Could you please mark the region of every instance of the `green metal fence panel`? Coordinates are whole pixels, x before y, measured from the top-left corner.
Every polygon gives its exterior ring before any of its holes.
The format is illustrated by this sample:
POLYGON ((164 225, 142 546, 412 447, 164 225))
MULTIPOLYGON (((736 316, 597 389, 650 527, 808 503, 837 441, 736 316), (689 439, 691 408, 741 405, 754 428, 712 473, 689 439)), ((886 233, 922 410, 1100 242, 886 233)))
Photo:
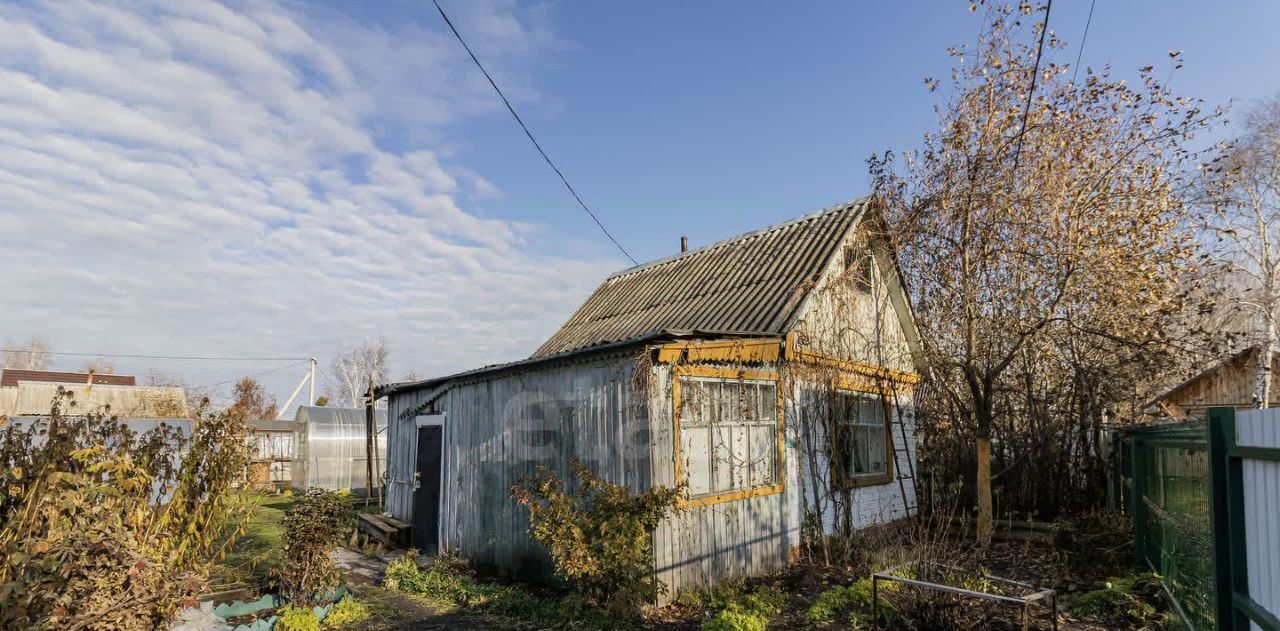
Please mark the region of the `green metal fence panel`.
POLYGON ((1124 477, 1120 493, 1133 520, 1136 560, 1140 569, 1159 573, 1173 608, 1186 628, 1196 630, 1219 629, 1225 631, 1280 631, 1280 619, 1274 609, 1280 595, 1270 593, 1280 586, 1280 570, 1272 567, 1280 556, 1280 544, 1272 541, 1280 530, 1280 497, 1274 497, 1280 489, 1280 408, 1243 412, 1248 439, 1241 445, 1236 412, 1232 407, 1210 409, 1207 421, 1153 426, 1128 431, 1121 440, 1124 477))
POLYGON ((1214 629, 1214 566, 1210 503, 1207 424, 1201 422, 1149 427, 1131 431, 1127 437, 1130 469, 1131 491, 1129 506, 1134 522, 1135 545, 1139 569, 1155 572, 1161 576, 1173 608, 1187 629, 1214 629))

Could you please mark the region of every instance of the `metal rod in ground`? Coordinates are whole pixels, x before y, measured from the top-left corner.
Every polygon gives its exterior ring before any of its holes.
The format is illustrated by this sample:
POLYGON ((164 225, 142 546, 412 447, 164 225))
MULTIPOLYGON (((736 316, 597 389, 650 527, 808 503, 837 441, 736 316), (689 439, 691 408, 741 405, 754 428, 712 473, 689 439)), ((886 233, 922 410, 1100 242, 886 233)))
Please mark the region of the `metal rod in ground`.
POLYGON ((872 590, 873 594, 872 611, 872 627, 877 629, 879 625, 878 612, 878 576, 872 575, 872 590))

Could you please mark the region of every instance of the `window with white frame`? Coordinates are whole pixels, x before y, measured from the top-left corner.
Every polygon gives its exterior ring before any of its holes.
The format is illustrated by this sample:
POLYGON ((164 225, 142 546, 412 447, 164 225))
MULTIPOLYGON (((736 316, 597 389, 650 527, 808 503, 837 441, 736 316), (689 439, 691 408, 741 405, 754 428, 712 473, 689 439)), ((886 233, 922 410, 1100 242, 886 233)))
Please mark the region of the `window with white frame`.
POLYGON ((839 415, 833 447, 839 450, 837 466, 841 467, 847 481, 856 482, 862 479, 888 476, 888 424, 884 402, 880 395, 865 393, 841 392, 838 396, 837 410, 839 415))
POLYGON ((778 400, 776 382, 692 377, 681 377, 679 401, 679 451, 682 479, 687 482, 689 497, 707 496, 773 486, 779 483, 778 460, 779 443, 778 400))

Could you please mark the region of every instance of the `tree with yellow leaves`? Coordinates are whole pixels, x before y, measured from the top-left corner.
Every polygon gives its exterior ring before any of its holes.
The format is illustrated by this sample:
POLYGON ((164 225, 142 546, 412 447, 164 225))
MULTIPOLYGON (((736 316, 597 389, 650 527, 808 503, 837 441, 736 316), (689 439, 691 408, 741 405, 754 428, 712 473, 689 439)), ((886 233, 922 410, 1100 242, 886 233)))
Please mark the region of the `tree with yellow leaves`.
MULTIPOLYGON (((898 158, 890 152, 870 160, 875 189, 885 207, 891 241, 897 247, 926 348, 929 377, 954 414, 950 426, 970 437, 976 448, 976 495, 979 542, 989 543, 993 527, 991 450, 994 427, 1032 432, 1026 425, 1001 422, 1009 395, 1023 386, 1010 376, 1026 365, 1053 364, 1067 348, 1102 343, 1137 348, 1158 345, 1180 298, 1178 281, 1193 247, 1186 215, 1184 175, 1197 156, 1185 147, 1194 133, 1211 125, 1219 113, 1204 111, 1198 101, 1173 96, 1151 67, 1142 68, 1136 87, 1089 68, 1076 76, 1070 67, 1041 61, 1064 44, 1045 27, 1046 9, 1026 4, 988 8, 988 24, 974 48, 951 48, 955 63, 947 96, 937 108, 940 129, 925 136, 922 147, 898 158)), ((926 82, 937 93, 938 82, 926 82)))

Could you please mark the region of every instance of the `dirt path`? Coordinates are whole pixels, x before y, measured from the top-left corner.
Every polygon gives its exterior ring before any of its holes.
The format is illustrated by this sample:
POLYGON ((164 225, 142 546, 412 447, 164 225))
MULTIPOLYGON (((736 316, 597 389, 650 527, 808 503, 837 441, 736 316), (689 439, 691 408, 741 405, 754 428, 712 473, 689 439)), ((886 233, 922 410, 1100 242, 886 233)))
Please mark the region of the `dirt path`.
POLYGON ((343 571, 348 587, 354 592, 356 599, 366 604, 372 612, 370 619, 349 628, 362 631, 431 631, 448 629, 466 631, 491 631, 502 626, 475 616, 434 605, 424 600, 404 593, 383 589, 380 585, 387 566, 394 557, 369 557, 346 548, 340 548, 334 555, 335 564, 343 571))

